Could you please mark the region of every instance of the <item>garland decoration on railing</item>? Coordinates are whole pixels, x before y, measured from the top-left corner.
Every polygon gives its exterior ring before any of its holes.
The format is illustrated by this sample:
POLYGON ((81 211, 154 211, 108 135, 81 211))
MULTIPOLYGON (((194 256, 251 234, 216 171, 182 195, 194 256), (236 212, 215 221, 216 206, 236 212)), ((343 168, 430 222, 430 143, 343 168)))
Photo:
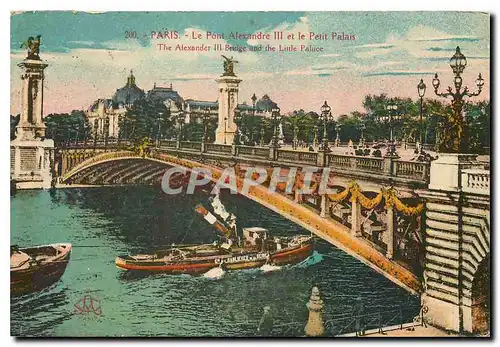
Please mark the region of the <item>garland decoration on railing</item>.
POLYGON ((423 202, 414 207, 406 205, 396 196, 396 192, 393 188, 387 189, 382 188, 382 189, 375 197, 371 199, 365 196, 356 182, 351 181, 346 189, 336 194, 329 194, 328 197, 332 202, 340 202, 346 200, 350 193, 350 203, 359 202, 361 206, 367 209, 372 209, 379 205, 384 199, 386 208, 394 207, 398 211, 404 214, 413 216, 421 213, 423 209, 423 202))
POLYGON ((398 211, 406 215, 417 215, 421 213, 423 209, 423 203, 419 203, 418 205, 414 207, 406 205, 397 197, 394 189, 390 189, 385 191, 385 204, 386 208, 393 207, 398 211))

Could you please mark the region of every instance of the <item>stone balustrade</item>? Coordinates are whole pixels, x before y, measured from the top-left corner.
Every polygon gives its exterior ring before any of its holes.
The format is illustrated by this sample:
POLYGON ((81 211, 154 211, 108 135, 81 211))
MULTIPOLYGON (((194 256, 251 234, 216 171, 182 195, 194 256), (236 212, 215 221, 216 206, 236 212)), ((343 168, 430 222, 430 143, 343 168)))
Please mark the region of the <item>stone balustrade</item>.
POLYGON ((160 140, 160 147, 169 148, 176 148, 177 142, 176 140, 160 140))
POLYGON ((205 149, 207 153, 216 153, 231 154, 232 152, 232 145, 216 144, 211 143, 207 143, 206 145, 205 143, 205 149))
POLYGON ((490 170, 472 169, 463 169, 461 173, 462 191, 468 193, 473 193, 486 195, 490 194, 490 170))
POLYGON ((317 165, 318 153, 314 152, 308 152, 288 150, 283 150, 277 149, 277 161, 284 162, 303 163, 311 165, 317 165))
POLYGON ((244 157, 248 157, 252 158, 253 157, 262 159, 266 159, 269 158, 269 153, 270 153, 268 148, 255 147, 249 146, 236 146, 236 156, 244 157))
POLYGON ((420 162, 395 160, 393 170, 393 176, 407 178, 418 178, 427 181, 429 176, 430 164, 425 162, 420 162))
POLYGON ((185 149, 190 150, 201 151, 202 147, 202 143, 200 142, 195 142, 184 141, 180 142, 180 149, 185 149))

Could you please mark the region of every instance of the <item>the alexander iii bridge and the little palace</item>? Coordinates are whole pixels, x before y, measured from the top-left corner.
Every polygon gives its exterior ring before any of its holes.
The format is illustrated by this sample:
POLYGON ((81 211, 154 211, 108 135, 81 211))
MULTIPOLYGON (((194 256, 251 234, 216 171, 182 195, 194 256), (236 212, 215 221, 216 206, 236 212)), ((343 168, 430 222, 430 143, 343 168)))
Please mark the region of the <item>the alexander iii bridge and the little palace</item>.
MULTIPOLYGON (((138 146, 125 141, 91 141, 68 144, 60 148, 54 148, 53 140, 43 139, 45 129, 42 121, 43 71, 48 65, 39 58, 36 45, 19 65, 23 71, 23 106, 16 140, 11 142, 11 178, 19 188, 56 188, 97 185, 160 184, 166 169, 173 167, 210 169, 215 180, 229 167, 234 167, 240 189, 247 168, 261 167, 270 172, 278 166, 283 174, 291 170, 297 170, 293 184, 286 189, 284 182, 278 183, 274 191, 268 188, 271 183, 269 178, 239 193, 296 223, 351 255, 410 292, 421 297, 422 310, 427 324, 463 334, 476 333, 489 324, 489 280, 490 236, 490 179, 489 162, 479 161, 476 155, 452 153, 437 153, 437 158, 431 161, 404 160, 397 155, 398 147, 392 143, 383 158, 340 154, 326 140, 318 151, 291 150, 279 145, 275 128, 275 137, 269 146, 247 146, 232 144, 237 130, 234 118, 240 80, 233 72, 233 61, 227 60, 224 65, 224 73, 217 81, 219 88, 219 125, 214 143, 171 140, 145 141, 138 146), (309 193, 303 193, 305 166, 316 168, 309 193), (327 182, 329 192, 321 194, 317 188, 327 167, 329 171, 327 182)), ((189 175, 179 174, 171 179, 183 184, 189 175)))

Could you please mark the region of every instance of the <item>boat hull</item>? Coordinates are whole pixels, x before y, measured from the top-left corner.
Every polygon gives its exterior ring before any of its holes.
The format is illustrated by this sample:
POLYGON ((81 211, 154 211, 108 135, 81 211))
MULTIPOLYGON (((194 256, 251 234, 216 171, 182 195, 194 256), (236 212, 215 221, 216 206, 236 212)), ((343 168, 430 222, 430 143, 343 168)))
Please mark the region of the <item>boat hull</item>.
MULTIPOLYGON (((65 244, 66 250, 54 259, 46 263, 31 266, 25 269, 11 269, 10 280, 11 296, 18 296, 38 291, 53 284, 59 280, 64 273, 70 258, 71 250, 71 245, 65 244)), ((23 249, 28 255, 30 249, 23 249)))
POLYGON ((204 273, 215 267, 222 266, 224 269, 232 271, 258 268, 267 263, 278 265, 284 265, 298 263, 309 257, 313 251, 313 246, 312 242, 308 242, 295 247, 280 251, 276 251, 270 254, 266 254, 255 252, 251 252, 222 256, 208 260, 199 260, 195 258, 185 260, 177 262, 167 262, 159 260, 155 261, 136 261, 122 257, 116 258, 115 264, 118 268, 123 270, 157 272, 172 274, 186 274, 195 275, 204 273))

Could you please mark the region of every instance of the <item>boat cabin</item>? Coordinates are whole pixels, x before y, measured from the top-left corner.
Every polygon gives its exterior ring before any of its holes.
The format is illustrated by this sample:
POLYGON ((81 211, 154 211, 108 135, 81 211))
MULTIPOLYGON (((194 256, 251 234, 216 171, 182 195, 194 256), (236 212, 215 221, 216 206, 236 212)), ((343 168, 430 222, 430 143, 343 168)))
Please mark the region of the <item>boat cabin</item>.
POLYGON ((267 239, 267 234, 268 230, 264 228, 260 227, 251 227, 247 228, 243 228, 243 232, 244 246, 246 248, 254 248, 261 249, 263 244, 263 241, 267 239))

